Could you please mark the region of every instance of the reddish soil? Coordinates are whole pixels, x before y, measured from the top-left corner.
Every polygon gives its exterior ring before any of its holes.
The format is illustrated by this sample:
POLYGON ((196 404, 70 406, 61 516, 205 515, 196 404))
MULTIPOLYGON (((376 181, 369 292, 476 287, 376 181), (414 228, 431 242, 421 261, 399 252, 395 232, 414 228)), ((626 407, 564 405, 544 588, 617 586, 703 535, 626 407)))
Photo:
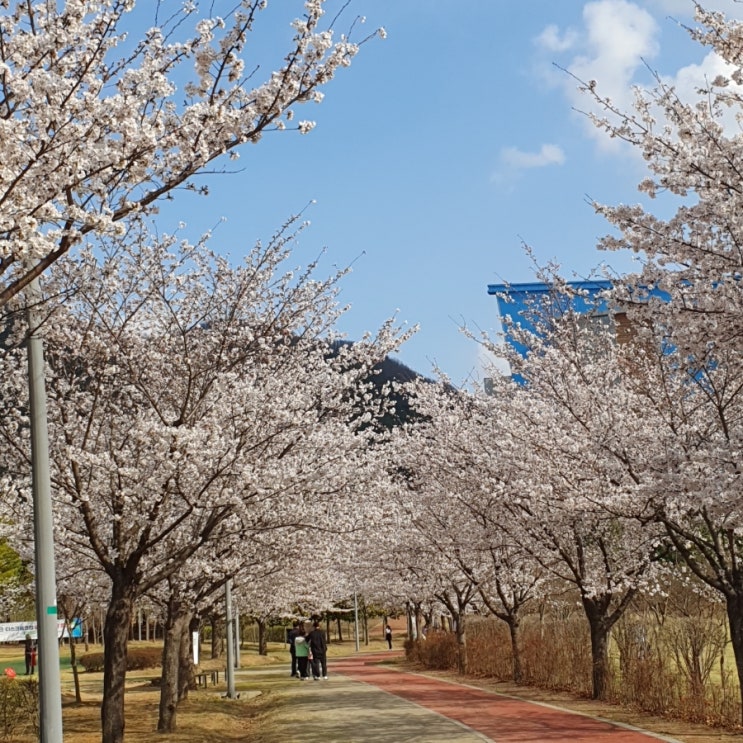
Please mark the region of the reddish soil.
POLYGON ((380 657, 358 656, 334 660, 333 670, 355 680, 367 683, 459 722, 498 743, 559 743, 565 741, 589 743, 649 743, 653 740, 674 740, 569 711, 521 700, 469 686, 411 673, 398 671, 380 664, 380 657))

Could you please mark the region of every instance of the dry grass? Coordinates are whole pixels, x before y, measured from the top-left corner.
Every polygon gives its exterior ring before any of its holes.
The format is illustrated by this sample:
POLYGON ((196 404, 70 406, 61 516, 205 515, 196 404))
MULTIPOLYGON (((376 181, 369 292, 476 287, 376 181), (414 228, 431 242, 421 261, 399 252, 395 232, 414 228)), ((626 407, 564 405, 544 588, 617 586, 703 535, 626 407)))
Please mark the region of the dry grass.
MULTIPOLYGON (((227 688, 221 672, 219 685, 191 691, 188 698, 178 708, 178 730, 174 733, 156 735, 164 743, 226 743, 252 738, 268 701, 244 693, 249 690, 237 678, 236 691, 241 692, 241 699, 231 700, 224 698, 227 688)), ((154 737, 158 718, 159 690, 151 681, 160 677, 159 669, 128 673, 126 688, 126 743, 149 743, 154 737)), ((98 743, 101 737, 100 706, 102 695, 102 674, 81 674, 83 705, 76 705, 72 695, 62 709, 65 739, 79 743, 98 743)), ((241 667, 261 666, 289 662, 289 655, 282 644, 269 645, 269 656, 259 656, 255 648, 247 647, 241 655, 241 667)), ((224 671, 224 658, 203 660, 198 667, 206 671, 215 670, 224 671)), ((72 692, 72 675, 68 672, 63 674, 63 690, 72 692)))
MULTIPOLYGON (((178 731, 172 734, 158 734, 157 738, 165 743, 228 743, 250 737, 268 701, 259 698, 249 699, 250 694, 241 694, 242 700, 228 700, 222 697, 227 688, 220 673, 220 685, 191 692, 178 711, 178 731)), ((73 677, 69 665, 69 647, 60 648, 62 675, 64 740, 79 743, 98 743, 101 738, 100 707, 103 685, 103 674, 80 672, 82 705, 75 702, 73 677)), ((148 743, 153 740, 158 716, 159 688, 151 682, 160 676, 159 668, 145 671, 130 672, 127 676, 126 691, 126 743, 148 743)), ((269 656, 259 656, 254 648, 248 647, 241 655, 241 665, 245 667, 289 662, 289 655, 282 645, 269 646, 269 656)), ((25 670, 22 646, 0 645, 0 668, 12 667, 21 675, 25 670)), ((224 659, 206 660, 199 667, 204 670, 224 670, 224 659)), ((17 743, 30 743, 37 738, 28 736, 17 736, 11 739, 17 743)), ((85 653, 83 646, 78 646, 78 656, 85 653)), ((100 647, 90 648, 99 652, 100 647)), ((240 691, 239 679, 236 688, 240 691)))
MULTIPOLYGON (((243 681, 238 673, 235 689, 242 694, 239 700, 224 700, 225 684, 194 691, 178 709, 178 731, 171 734, 155 734, 160 690, 151 681, 160 675, 157 669, 128 673, 126 700, 126 743, 149 743, 156 738, 164 743, 231 743, 248 739, 255 743, 268 743, 273 720, 291 715, 290 695, 279 690, 251 696, 260 682, 243 681)), ((604 705, 567 694, 467 678, 468 683, 492 690, 628 723, 694 743, 730 743, 741 740, 740 736, 699 726, 661 720, 610 705, 604 705)), ((81 673, 80 678, 83 704, 74 704, 72 671, 62 670, 63 693, 64 740, 76 743, 98 743, 100 739, 100 702, 102 695, 102 673, 81 673)), ((270 643, 268 656, 258 656, 255 646, 247 646, 241 656, 242 667, 282 664, 289 668, 289 653, 282 643, 270 643)), ((10 665, 23 671, 23 654, 21 646, 0 646, 0 669, 10 665)), ((341 643, 332 643, 329 648, 330 659, 355 653, 355 642, 352 638, 341 643)), ((369 645, 361 645, 362 652, 386 649, 386 645, 376 629, 369 645)), ((224 659, 205 659, 200 666, 203 670, 224 669, 224 659)), ((456 674, 449 672, 432 672, 454 680, 462 680, 456 674)), ((36 738, 18 736, 15 743, 32 743, 36 738)), ((67 647, 61 651, 63 668, 69 659, 67 647)), ((395 627, 396 646, 401 642, 402 630, 395 627)))
MULTIPOLYGON (((236 690, 242 698, 234 700, 225 699, 226 687, 223 675, 225 658, 209 659, 207 649, 203 648, 199 670, 220 670, 220 684, 190 692, 189 697, 178 708, 178 731, 171 734, 157 734, 157 739, 163 743, 229 743, 248 739, 260 743, 260 730, 283 704, 281 695, 256 694, 254 686, 236 676, 236 690)), ((62 675, 64 740, 76 743, 98 743, 101 738, 100 708, 103 686, 103 674, 80 672, 82 704, 75 703, 73 678, 69 663, 69 647, 60 648, 62 675)), ((155 736, 158 714, 159 688, 151 683, 161 675, 159 669, 128 672, 126 686, 126 743, 150 743, 155 736)), ((259 656, 255 645, 247 644, 241 654, 241 668, 284 664, 289 669, 290 655, 283 643, 269 643, 268 656, 259 656)), ((13 667, 20 676, 25 670, 22 645, 0 645, 0 668, 13 667)), ((351 639, 340 643, 335 642, 330 645, 328 654, 330 658, 353 654, 356 643, 351 639)), ((368 646, 362 645, 361 650, 379 650, 387 646, 382 639, 374 639, 368 646)), ((13 738, 14 743, 32 743, 37 738, 19 735, 13 738)), ((157 643, 133 642, 132 647, 153 646, 157 643)), ((80 644, 77 648, 78 658, 86 652, 80 644)), ((91 646, 90 651, 100 652, 100 646, 91 646)), ((381 630, 377 629, 376 634, 381 637, 381 630)))

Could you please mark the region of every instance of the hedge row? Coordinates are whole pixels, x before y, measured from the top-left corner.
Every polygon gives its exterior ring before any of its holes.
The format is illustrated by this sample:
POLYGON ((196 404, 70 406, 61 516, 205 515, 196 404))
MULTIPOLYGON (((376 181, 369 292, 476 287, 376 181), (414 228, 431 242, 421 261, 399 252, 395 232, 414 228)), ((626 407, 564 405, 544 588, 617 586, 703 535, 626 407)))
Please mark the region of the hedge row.
MULTIPOLYGON (((143 648, 129 648, 127 656, 127 671, 138 670, 157 667, 161 665, 162 659, 162 649, 155 647, 147 647, 143 648)), ((103 670, 104 666, 104 653, 100 652, 84 654, 79 660, 80 665, 84 668, 86 672, 99 672, 103 670)))

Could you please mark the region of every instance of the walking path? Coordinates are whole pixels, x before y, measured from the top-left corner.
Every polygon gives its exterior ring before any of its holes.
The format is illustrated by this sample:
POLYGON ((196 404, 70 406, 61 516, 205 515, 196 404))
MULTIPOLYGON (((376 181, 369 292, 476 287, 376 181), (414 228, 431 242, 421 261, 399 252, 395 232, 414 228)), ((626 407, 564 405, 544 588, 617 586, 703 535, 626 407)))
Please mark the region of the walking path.
POLYGON ((283 692, 291 683, 291 703, 277 718, 271 735, 266 742, 299 743, 484 743, 649 743, 660 740, 670 743, 679 743, 673 739, 550 706, 521 700, 470 686, 397 670, 379 663, 385 656, 371 655, 332 659, 329 680, 299 682, 274 669, 257 671, 262 677, 262 685, 283 692))

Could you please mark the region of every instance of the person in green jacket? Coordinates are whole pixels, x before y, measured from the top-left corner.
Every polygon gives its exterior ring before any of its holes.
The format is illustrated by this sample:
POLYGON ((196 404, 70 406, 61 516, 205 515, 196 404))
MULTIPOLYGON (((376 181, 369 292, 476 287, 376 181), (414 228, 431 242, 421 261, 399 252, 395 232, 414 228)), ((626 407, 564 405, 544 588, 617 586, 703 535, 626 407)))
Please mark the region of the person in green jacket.
POLYGON ((310 649, 303 622, 300 622, 294 640, 294 647, 299 673, 300 681, 308 680, 308 668, 310 649))

